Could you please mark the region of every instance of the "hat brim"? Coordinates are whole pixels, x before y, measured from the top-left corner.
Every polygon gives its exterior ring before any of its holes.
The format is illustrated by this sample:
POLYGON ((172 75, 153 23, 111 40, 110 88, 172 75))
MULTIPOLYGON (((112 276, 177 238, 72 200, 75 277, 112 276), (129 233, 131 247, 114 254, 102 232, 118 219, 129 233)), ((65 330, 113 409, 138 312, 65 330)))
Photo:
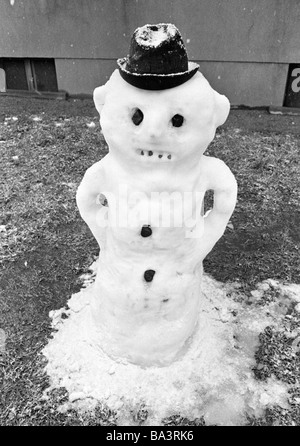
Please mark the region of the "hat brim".
POLYGON ((188 62, 188 70, 184 72, 175 73, 169 74, 161 74, 135 73, 131 72, 126 69, 126 65, 129 57, 127 57, 116 60, 118 65, 120 74, 125 81, 133 86, 141 89, 150 90, 162 90, 176 87, 184 83, 193 77, 199 69, 199 65, 193 62, 188 62))

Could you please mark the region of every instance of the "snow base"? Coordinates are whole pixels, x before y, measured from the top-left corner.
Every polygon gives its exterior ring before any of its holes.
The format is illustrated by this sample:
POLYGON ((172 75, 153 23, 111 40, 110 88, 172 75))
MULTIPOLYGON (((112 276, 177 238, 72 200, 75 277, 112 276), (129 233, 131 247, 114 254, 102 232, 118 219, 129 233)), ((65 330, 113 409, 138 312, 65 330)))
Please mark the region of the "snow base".
MULTIPOLYGON (((103 404, 116 413, 118 425, 136 425, 135 415, 141 408, 148 413, 144 425, 161 425, 161 420, 172 415, 179 415, 191 420, 203 417, 207 425, 237 426, 246 424, 247 416, 261 417, 268 406, 278 405, 288 407, 287 399, 289 386, 273 377, 265 381, 256 381, 252 369, 255 364, 254 354, 258 344, 258 336, 268 325, 279 327, 283 316, 282 309, 278 312, 278 302, 271 302, 263 306, 247 305, 241 295, 238 284, 224 285, 204 274, 202 292, 205 305, 199 317, 199 323, 185 354, 181 359, 165 367, 149 367, 145 368, 123 361, 116 361, 107 356, 99 347, 99 340, 96 335, 90 311, 90 304, 93 294, 93 273, 85 278, 85 285, 79 293, 73 295, 68 303, 68 309, 64 308, 50 313, 53 328, 57 331, 42 352, 48 360, 46 369, 51 381, 51 389, 65 387, 69 394, 69 401, 59 409, 63 411, 73 408, 80 410, 93 410, 98 404, 103 404)), ((271 289, 281 290, 285 300, 288 298, 295 307, 300 301, 300 285, 284 286, 275 281, 270 280, 259 284, 257 290, 252 292, 252 298, 258 299, 271 289)), ((96 263, 91 266, 94 272, 97 268, 96 263)))

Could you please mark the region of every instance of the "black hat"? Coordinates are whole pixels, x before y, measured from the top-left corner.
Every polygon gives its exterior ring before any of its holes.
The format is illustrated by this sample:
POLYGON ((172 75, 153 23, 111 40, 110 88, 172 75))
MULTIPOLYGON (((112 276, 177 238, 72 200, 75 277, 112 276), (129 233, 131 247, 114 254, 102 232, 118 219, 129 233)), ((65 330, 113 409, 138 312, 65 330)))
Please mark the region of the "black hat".
POLYGON ((177 28, 172 24, 166 24, 162 23, 155 25, 146 25, 135 30, 131 40, 130 53, 127 57, 117 60, 119 71, 123 79, 130 84, 138 88, 149 90, 160 90, 172 88, 182 84, 191 78, 197 72, 199 65, 193 62, 189 62, 186 50, 181 36, 177 28))

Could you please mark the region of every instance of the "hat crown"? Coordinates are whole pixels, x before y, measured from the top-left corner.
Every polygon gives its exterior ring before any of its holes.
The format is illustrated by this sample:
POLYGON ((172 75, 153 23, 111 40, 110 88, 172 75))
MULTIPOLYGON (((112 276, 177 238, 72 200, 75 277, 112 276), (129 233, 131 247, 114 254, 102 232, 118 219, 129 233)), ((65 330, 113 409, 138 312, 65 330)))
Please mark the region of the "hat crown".
POLYGON ((154 25, 146 25, 135 30, 131 39, 129 56, 117 60, 120 74, 124 80, 135 87, 150 90, 159 90, 176 87, 189 80, 197 72, 199 65, 189 61, 184 43, 180 33, 174 24, 167 23, 162 23, 154 25))
POLYGON ((131 41, 130 52, 127 64, 127 69, 133 73, 144 74, 165 74, 165 75, 188 71, 188 59, 185 47, 181 36, 177 28, 171 24, 159 24, 157 25, 146 25, 136 30, 133 35, 131 41))

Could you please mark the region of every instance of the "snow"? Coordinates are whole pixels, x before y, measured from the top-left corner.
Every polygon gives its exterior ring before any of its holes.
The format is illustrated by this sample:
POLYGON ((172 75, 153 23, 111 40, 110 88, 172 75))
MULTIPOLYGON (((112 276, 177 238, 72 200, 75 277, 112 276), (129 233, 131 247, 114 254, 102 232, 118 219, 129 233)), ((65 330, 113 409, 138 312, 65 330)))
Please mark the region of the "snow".
MULTIPOLYGON (((91 268, 92 272, 83 289, 69 300, 68 307, 51 313, 56 334, 43 351, 48 360, 47 371, 54 387, 65 386, 71 399, 65 407, 92 408, 100 401, 118 412, 119 424, 132 423, 131 412, 145 404, 149 413, 147 423, 156 425, 163 417, 178 413, 190 419, 203 416, 208 424, 237 425, 245 423, 245 412, 259 415, 267 404, 286 404, 287 387, 272 378, 261 384, 253 379, 254 352, 260 332, 275 318, 271 316, 280 308, 271 305, 267 312, 243 306, 227 296, 225 286, 202 274, 202 261, 222 235, 229 221, 236 202, 236 182, 228 167, 220 160, 204 156, 204 152, 214 137, 216 128, 224 123, 229 112, 229 99, 215 92, 200 72, 178 87, 161 91, 145 91, 127 84, 116 69, 108 82, 95 90, 94 98, 104 136, 109 147, 109 154, 87 171, 77 193, 77 202, 80 213, 94 235, 101 249, 99 259, 91 268), (204 216, 200 210, 206 190, 214 190, 214 209, 204 216), (172 125, 174 115, 183 116, 182 125, 172 125), (143 119, 133 123, 132 117, 138 108, 143 119), (140 232, 144 225, 152 229, 147 238, 140 232)), ((145 36, 141 27, 136 33, 147 44, 157 46, 165 36, 165 26, 158 26, 150 35, 145 36)), ((264 294, 264 288, 252 291, 252 299, 260 299, 264 294)), ((298 296, 298 290, 286 288, 284 294, 298 296)), ((278 282, 267 281, 269 287, 279 287, 278 282)), ((167 32, 175 32, 171 25, 167 32)))
POLYGON ((192 79, 178 87, 161 91, 147 91, 136 88, 126 83, 121 77, 117 69, 106 84, 96 89, 94 93, 95 105, 101 117, 100 123, 111 154, 124 166, 129 173, 136 173, 135 165, 141 170, 140 163, 145 161, 151 169, 149 162, 156 163, 155 168, 157 168, 158 157, 147 158, 137 157, 137 150, 160 151, 172 155, 173 161, 179 161, 183 170, 189 168, 191 164, 197 163, 210 142, 214 138, 216 127, 223 124, 229 112, 229 103, 227 99, 213 90, 203 75, 199 72, 194 75, 192 79), (137 108, 146 111, 143 121, 140 126, 134 126, 131 119, 133 110, 137 108), (170 120, 176 114, 181 114, 185 119, 185 124, 177 129, 171 126, 170 120))
POLYGON ((6 339, 6 334, 4 330, 2 329, 0 329, 0 354, 1 354, 5 353, 6 339))
POLYGON ((11 121, 9 120, 15 121, 19 120, 17 119, 19 118, 14 116, 12 117, 7 117, 6 116, 5 121, 11 121))
POLYGON ((177 30, 175 26, 171 24, 159 24, 157 25, 146 25, 137 29, 135 35, 136 40, 139 45, 146 47, 156 47, 160 46, 163 41, 169 40, 176 35, 177 30))
MULTIPOLYGON (((284 315, 278 312, 278 307, 272 302, 264 306, 250 306, 245 303, 247 299, 234 284, 223 284, 204 274, 203 279, 199 320, 195 333, 186 346, 186 351, 175 361, 166 366, 143 367, 122 359, 113 360, 101 348, 101 341, 93 323, 92 303, 96 289, 92 279, 98 268, 98 261, 91 266, 90 277, 86 277, 84 287, 68 301, 69 310, 63 309, 52 312, 53 327, 57 330, 43 352, 48 360, 47 371, 51 380, 51 388, 65 386, 69 393, 69 401, 61 409, 93 410, 97 404, 104 404, 117 413, 118 425, 134 425, 133 415, 141 406, 145 407, 149 414, 145 424, 158 426, 163 418, 177 414, 192 419, 204 416, 206 423, 229 426, 246 424, 246 413, 251 416, 262 416, 266 408, 276 404, 287 409, 289 386, 272 376, 265 381, 256 381, 252 369, 255 364, 254 354, 259 342, 258 337, 265 327, 271 325, 281 330, 284 315), (61 318, 62 313, 68 314, 68 318, 61 318)), ((300 285, 295 285, 288 289, 290 300, 296 302, 294 291, 300 296, 300 285)), ((284 286, 279 283, 274 293, 279 294, 284 286)), ((257 289, 262 289, 258 283, 257 289)))
POLYGON ((89 129, 93 129, 97 126, 96 125, 93 121, 91 122, 90 122, 86 124, 89 129))
POLYGON ((96 89, 94 97, 96 106, 100 114, 100 124, 109 147, 109 154, 87 171, 77 193, 77 203, 82 217, 90 227, 101 248, 97 277, 95 297, 92 302, 94 322, 98 328, 103 349, 115 357, 124 357, 140 364, 160 364, 170 362, 176 358, 193 332, 196 324, 199 305, 199 290, 201 283, 201 262, 224 231, 234 207, 236 199, 236 185, 233 175, 221 161, 203 156, 203 152, 214 137, 216 127, 224 122, 229 111, 229 103, 227 99, 213 90, 203 76, 199 73, 186 83, 170 90, 151 92, 135 88, 125 82, 116 69, 106 85, 96 89), (204 217, 200 214, 205 190, 218 188, 219 193, 226 192, 227 201, 221 212, 212 212, 204 217), (150 237, 141 237, 141 228, 145 225, 151 226, 152 232, 150 237), (184 117, 181 126, 173 126, 172 118, 178 114, 184 117), (131 119, 139 108, 144 118, 137 124, 131 119), (209 229, 209 221, 219 220, 215 231, 209 229), (105 195, 109 206, 102 206, 99 197, 105 195))

